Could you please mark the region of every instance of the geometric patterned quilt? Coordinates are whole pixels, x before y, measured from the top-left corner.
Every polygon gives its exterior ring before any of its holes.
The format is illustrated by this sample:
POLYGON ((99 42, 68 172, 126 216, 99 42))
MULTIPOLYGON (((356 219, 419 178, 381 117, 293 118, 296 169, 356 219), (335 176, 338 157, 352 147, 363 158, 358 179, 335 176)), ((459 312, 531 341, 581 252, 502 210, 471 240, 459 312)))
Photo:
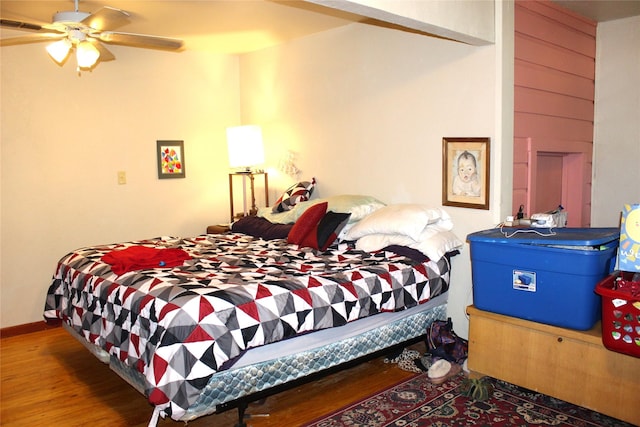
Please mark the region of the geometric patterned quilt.
POLYGON ((265 240, 237 233, 181 238, 168 237, 82 248, 68 254, 60 260, 47 295, 44 314, 45 319, 61 319, 88 341, 102 348, 125 364, 141 372, 147 381, 146 396, 160 413, 178 420, 195 401, 214 373, 229 367, 238 356, 248 349, 316 330, 333 327, 381 312, 401 310, 425 302, 448 289, 448 263, 427 261, 421 264, 387 251, 369 253, 356 250, 351 243, 336 244, 324 252, 289 244, 284 240, 265 240), (118 276, 101 259, 104 254, 133 246, 143 246, 155 248, 180 248, 192 257, 179 266, 131 271, 118 276))

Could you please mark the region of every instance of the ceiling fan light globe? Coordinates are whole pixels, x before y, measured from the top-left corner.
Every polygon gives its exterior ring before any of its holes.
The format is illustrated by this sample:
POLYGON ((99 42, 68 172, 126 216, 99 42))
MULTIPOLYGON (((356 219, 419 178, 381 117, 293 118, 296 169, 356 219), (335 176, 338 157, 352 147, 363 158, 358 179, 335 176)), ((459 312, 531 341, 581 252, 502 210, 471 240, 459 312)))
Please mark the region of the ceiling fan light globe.
POLYGON ((71 42, 67 39, 63 39, 56 42, 49 44, 46 48, 48 53, 57 63, 61 64, 67 57, 71 48, 71 42))
POLYGON ((90 68, 94 66, 97 61, 100 55, 100 53, 97 48, 87 41, 83 41, 78 44, 76 50, 76 55, 78 66, 81 68, 90 68))

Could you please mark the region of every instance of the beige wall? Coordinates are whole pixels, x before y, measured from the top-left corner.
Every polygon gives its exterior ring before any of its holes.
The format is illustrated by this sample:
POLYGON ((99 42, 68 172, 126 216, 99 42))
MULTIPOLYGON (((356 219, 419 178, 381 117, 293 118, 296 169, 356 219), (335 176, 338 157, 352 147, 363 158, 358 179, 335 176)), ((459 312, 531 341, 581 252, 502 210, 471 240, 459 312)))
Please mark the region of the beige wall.
POLYGON ((1 327, 40 321, 47 288, 58 259, 74 248, 86 245, 166 235, 198 235, 209 225, 226 220, 228 213, 227 161, 225 127, 239 123, 238 61, 236 56, 220 56, 185 52, 180 54, 113 47, 116 61, 99 65, 93 72, 77 75, 71 62, 60 68, 50 59, 41 44, 2 47, 1 104, 2 175, 1 180, 1 327), (158 180, 155 152, 157 139, 181 139, 185 141, 186 179, 158 180), (126 171, 128 184, 117 185, 117 171, 126 171))
MULTIPOLYGON (((303 177, 317 176, 319 196, 347 192, 373 194, 388 203, 413 202, 439 206, 441 202, 441 140, 443 136, 491 136, 494 159, 500 159, 500 138, 496 131, 496 47, 480 47, 359 24, 300 39, 282 47, 243 56, 238 69, 237 58, 188 53, 173 54, 126 49, 114 51, 119 60, 78 77, 70 64, 60 69, 35 45, 2 49, 2 327, 40 320, 46 290, 57 259, 78 246, 162 235, 195 235, 208 224, 224 221, 227 216, 225 126, 256 121, 264 126, 268 166, 274 166, 286 148, 298 152, 303 177), (158 139, 185 139, 188 177, 183 180, 157 180, 154 143, 158 139), (126 170, 129 184, 117 186, 116 172, 126 170)), ((459 322, 465 322, 463 307, 471 302, 468 248, 455 261, 452 308, 459 322)), ((470 231, 490 227, 500 215, 487 211, 451 208, 461 239, 470 231)), ((273 173, 272 197, 289 182, 273 173)), ((497 210, 501 185, 493 185, 492 204, 497 210)), ((466 323, 457 328, 464 334, 466 323)))
POLYGON ((592 202, 592 227, 618 226, 620 212, 625 203, 640 203, 640 23, 640 16, 598 24, 596 62, 594 152, 592 202))
MULTIPOLYGON (((276 159, 285 148, 298 153, 297 165, 302 171, 300 178, 316 177, 318 195, 365 194, 374 196, 387 203, 419 203, 431 206, 442 206, 442 137, 490 136, 498 154, 501 145, 500 130, 496 130, 496 63, 498 59, 496 46, 476 47, 460 43, 360 24, 354 24, 305 38, 289 44, 241 56, 242 121, 263 124, 266 151, 276 159)), ((449 308, 456 330, 466 336, 467 326, 464 308, 472 302, 468 245, 460 255, 454 259, 454 277, 449 308)), ((499 209, 500 185, 495 185, 500 174, 494 175, 492 211, 457 208, 445 208, 454 218, 455 232, 463 241, 470 232, 492 227, 499 209)))

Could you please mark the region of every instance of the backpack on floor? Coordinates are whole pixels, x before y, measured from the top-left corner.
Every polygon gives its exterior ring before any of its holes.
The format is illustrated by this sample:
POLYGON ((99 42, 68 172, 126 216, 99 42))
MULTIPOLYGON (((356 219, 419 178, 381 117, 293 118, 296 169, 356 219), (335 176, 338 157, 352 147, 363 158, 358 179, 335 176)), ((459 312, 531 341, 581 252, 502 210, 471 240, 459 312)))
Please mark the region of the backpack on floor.
POLYGON ((462 363, 467 358, 468 352, 468 341, 459 337, 453 330, 451 317, 446 320, 448 321, 434 320, 427 330, 427 352, 435 358, 439 358, 447 360, 451 362, 462 363))

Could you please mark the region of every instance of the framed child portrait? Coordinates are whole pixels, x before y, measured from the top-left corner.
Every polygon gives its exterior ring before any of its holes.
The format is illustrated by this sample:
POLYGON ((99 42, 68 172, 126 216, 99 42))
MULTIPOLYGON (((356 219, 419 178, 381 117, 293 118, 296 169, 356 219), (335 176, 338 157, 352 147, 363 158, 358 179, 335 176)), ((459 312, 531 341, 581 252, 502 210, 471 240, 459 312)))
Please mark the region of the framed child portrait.
POLYGON ((483 137, 479 138, 461 138, 443 137, 443 170, 442 193, 443 205, 489 210, 489 203, 490 149, 490 138, 483 137))

